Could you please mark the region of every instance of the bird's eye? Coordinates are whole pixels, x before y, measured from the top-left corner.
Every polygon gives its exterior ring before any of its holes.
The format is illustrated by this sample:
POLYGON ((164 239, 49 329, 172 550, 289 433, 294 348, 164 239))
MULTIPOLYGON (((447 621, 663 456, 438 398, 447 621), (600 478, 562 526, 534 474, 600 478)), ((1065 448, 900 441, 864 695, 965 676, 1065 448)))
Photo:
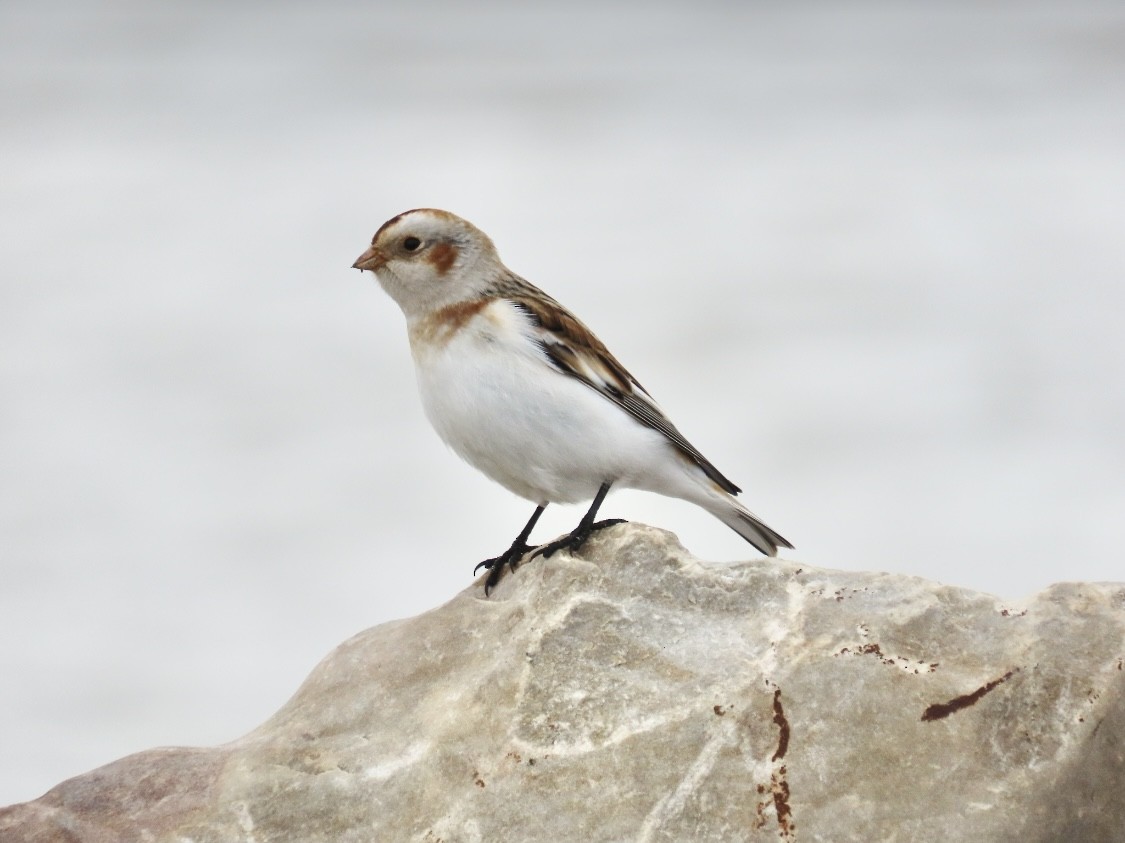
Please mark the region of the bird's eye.
POLYGON ((412 236, 407 236, 402 242, 403 248, 410 252, 416 251, 421 245, 421 241, 419 238, 412 236))

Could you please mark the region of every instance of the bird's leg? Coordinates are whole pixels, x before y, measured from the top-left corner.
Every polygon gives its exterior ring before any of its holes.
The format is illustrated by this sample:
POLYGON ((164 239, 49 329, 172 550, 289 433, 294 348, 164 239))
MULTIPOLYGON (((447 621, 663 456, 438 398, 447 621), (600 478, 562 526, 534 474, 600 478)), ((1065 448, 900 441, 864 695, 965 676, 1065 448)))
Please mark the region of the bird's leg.
POLYGON ((526 543, 535 525, 545 509, 546 504, 538 506, 524 528, 508 550, 499 556, 478 563, 473 572, 474 576, 482 567, 490 570, 485 582, 485 592, 486 598, 499 581, 502 575, 504 567, 507 566, 514 571, 525 554, 533 548, 526 543))
POLYGON ((573 531, 560 539, 537 548, 531 558, 541 555, 548 558, 559 550, 566 549, 573 552, 579 549, 590 536, 594 532, 619 523, 624 523, 624 519, 608 519, 597 522, 594 519, 611 486, 611 482, 603 482, 589 509, 573 531))

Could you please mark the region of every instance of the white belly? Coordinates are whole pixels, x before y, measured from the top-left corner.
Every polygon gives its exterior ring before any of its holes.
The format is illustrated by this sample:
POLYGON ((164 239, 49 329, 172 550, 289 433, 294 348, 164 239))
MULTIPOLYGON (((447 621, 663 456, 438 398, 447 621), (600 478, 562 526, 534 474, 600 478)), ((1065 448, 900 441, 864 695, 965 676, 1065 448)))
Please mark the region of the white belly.
POLYGON ((604 481, 633 487, 648 466, 668 456, 668 446, 662 435, 639 423, 588 386, 551 368, 536 348, 521 333, 508 309, 497 312, 491 309, 481 313, 444 342, 412 342, 420 394, 428 418, 443 440, 466 461, 517 495, 539 504, 576 502, 591 499, 604 481))

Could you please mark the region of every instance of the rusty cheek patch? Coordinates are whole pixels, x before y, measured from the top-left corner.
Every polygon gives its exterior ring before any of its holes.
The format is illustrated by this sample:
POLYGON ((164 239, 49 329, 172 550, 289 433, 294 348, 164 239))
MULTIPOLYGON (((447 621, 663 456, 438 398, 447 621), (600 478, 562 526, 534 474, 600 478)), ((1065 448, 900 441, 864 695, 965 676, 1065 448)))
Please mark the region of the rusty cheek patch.
POLYGON ((445 242, 434 244, 426 260, 435 268, 439 275, 445 275, 451 268, 458 257, 459 251, 456 246, 445 242))

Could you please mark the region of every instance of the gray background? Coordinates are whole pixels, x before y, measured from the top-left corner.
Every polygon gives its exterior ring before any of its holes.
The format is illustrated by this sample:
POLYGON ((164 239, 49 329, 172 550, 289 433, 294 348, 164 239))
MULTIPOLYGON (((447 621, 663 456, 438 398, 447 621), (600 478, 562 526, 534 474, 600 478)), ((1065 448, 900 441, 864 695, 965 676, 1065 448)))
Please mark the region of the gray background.
MULTIPOLYGON (((371 279, 347 268, 385 218, 415 205, 448 207, 491 233, 508 265, 558 297, 595 328, 702 451, 746 490, 745 502, 798 546, 790 557, 815 566, 898 571, 1018 599, 1058 579, 1120 579, 1125 497, 1125 236, 1125 8, 1120 3, 562 4, 47 3, 6 0, 0 21, 0 804, 32 798, 62 779, 151 745, 220 743, 245 733, 279 707, 321 656, 353 632, 436 606, 469 584, 472 564, 505 548, 532 510, 448 454, 421 416, 400 312, 371 279)), ((755 555, 733 532, 687 504, 622 492, 603 511, 670 528, 700 557, 730 561, 755 555)), ((582 509, 552 507, 536 535, 546 538, 570 528, 582 509)))

